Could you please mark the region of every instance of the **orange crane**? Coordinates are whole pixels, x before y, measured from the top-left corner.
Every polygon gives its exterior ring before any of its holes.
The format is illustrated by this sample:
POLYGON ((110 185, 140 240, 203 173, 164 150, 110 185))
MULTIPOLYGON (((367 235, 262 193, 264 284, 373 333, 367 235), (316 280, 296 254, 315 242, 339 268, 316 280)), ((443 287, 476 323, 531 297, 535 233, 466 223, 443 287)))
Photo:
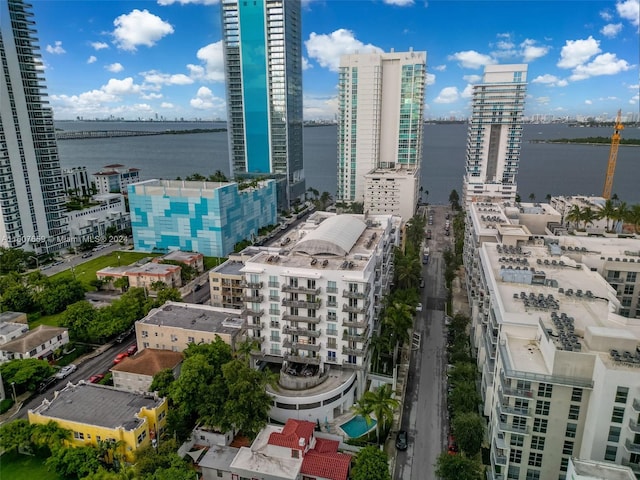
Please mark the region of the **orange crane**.
POLYGON ((620 133, 624 128, 621 122, 621 110, 619 110, 615 121, 614 129, 614 133, 611 138, 611 144, 604 187, 602 196, 605 200, 609 200, 611 197, 613 182, 616 167, 617 155, 621 138, 620 133))

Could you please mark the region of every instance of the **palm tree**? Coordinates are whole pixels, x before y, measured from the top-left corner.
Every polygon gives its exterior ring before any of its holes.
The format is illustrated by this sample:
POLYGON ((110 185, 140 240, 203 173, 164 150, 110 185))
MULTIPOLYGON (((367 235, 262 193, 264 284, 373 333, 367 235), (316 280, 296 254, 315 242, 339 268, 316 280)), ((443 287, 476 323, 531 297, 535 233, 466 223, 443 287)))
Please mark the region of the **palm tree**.
POLYGON ((255 351, 260 349, 258 341, 256 340, 247 339, 237 345, 235 353, 236 358, 246 361, 247 366, 250 366, 251 360, 251 352, 255 351))
POLYGON ((35 425, 32 435, 32 439, 35 444, 41 447, 47 447, 52 451, 56 450, 64 445, 64 442, 72 438, 72 431, 61 427, 55 421, 51 420, 44 424, 39 424, 35 425))
POLYGON ((594 221, 598 218, 598 214, 592 208, 587 206, 588 207, 584 207, 581 211, 581 219, 584 225, 584 230, 589 224, 593 225, 594 221))
POLYGON ((373 406, 369 401, 365 393, 356 403, 352 408, 352 411, 357 415, 362 416, 365 420, 367 426, 370 426, 372 422, 371 414, 373 413, 373 406))
POLYGON ((576 230, 579 226, 579 224, 582 219, 582 212, 579 206, 577 205, 573 205, 567 214, 566 217, 567 222, 574 223, 576 230))
POLYGON ((612 200, 605 200, 605 203, 598 213, 598 219, 606 218, 606 231, 609 231, 609 223, 611 219, 616 214, 616 208, 612 200))
POLYGON ((534 202, 536 197, 534 192, 529 195, 529 200, 532 202, 534 202))
POLYGON ((393 419, 393 415, 394 409, 398 407, 399 401, 393 397, 393 392, 389 384, 384 384, 373 391, 368 391, 363 396, 366 402, 371 408, 377 419, 377 426, 376 430, 378 443, 380 443, 380 434, 383 428, 385 432, 386 430, 387 421, 393 419))
POLYGON ((634 204, 630 209, 628 216, 628 221, 633 224, 634 228, 636 234, 640 234, 640 204, 634 204))
POLYGON ((615 227, 615 231, 621 231, 624 223, 628 218, 630 214, 629 208, 626 202, 619 202, 618 206, 617 206, 615 215, 611 218, 616 222, 615 227))

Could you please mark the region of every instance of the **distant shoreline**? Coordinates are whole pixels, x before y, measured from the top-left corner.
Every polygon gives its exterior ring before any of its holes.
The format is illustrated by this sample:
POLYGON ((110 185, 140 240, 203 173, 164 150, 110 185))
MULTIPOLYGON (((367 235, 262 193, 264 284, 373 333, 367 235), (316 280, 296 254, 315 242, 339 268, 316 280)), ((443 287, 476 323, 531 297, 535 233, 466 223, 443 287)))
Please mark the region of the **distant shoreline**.
MULTIPOLYGON (((579 138, 569 139, 565 138, 557 139, 536 140, 536 139, 529 140, 529 143, 546 143, 567 144, 596 145, 607 146, 611 145, 611 137, 588 137, 586 138, 579 138)), ((640 139, 624 139, 623 137, 620 141, 620 146, 640 146, 640 139)))

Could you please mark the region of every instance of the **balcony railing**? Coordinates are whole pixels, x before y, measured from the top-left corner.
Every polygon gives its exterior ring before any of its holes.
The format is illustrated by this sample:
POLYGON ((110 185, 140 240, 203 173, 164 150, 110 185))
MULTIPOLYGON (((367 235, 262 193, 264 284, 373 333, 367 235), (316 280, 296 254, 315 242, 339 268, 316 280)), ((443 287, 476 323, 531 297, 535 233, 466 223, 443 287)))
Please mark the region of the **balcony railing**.
POLYGON ((633 471, 633 472, 637 474, 640 473, 640 464, 637 462, 632 462, 628 459, 623 458, 620 463, 624 466, 630 467, 633 471))
POLYGON ((321 304, 321 300, 317 300, 312 302, 302 300, 286 299, 282 299, 282 305, 284 306, 296 308, 316 309, 320 308, 321 304))
POLYGON ((629 421, 629 429, 634 432, 636 433, 640 433, 640 425, 635 421, 631 419, 629 421))
POLYGON ((336 287, 326 287, 326 292, 329 293, 338 293, 338 288, 336 287))
POLYGON ((265 313, 263 309, 255 310, 250 308, 246 308, 242 310, 241 315, 242 317, 253 316, 261 316, 265 313))
POLYGON ((309 337, 318 338, 321 334, 321 330, 315 330, 285 326, 283 330, 283 334, 290 334, 309 337))
POLYGON ((309 294, 318 295, 322 292, 320 287, 312 288, 301 286, 296 286, 288 284, 282 284, 281 289, 283 292, 290 293, 296 293, 309 294))
POLYGON ((505 403, 504 404, 504 399, 500 395, 500 400, 498 406, 501 414, 511 415, 526 416, 531 416, 531 408, 523 408, 519 407, 511 406, 505 403))
POLYGON ((239 285, 243 288, 255 289, 259 289, 263 288, 263 282, 243 282, 239 285))
POLYGON ((640 453, 640 444, 632 442, 630 438, 625 441, 625 446, 628 451, 632 453, 640 453))
POLYGON ((318 317, 309 317, 307 316, 293 315, 286 314, 282 316, 282 319, 286 321, 297 322, 304 322, 309 323, 316 324, 320 323, 322 318, 320 316, 318 317))
POLYGON ((249 322, 246 324, 247 328, 256 330, 259 329, 264 329, 265 327, 265 323, 263 322, 255 323, 251 323, 249 322))
POLYGON ((346 360, 343 360, 342 362, 342 366, 345 368, 358 369, 362 369, 363 367, 363 365, 356 363, 350 362, 346 360))
POLYGON ((347 347, 343 347, 342 350, 343 355, 347 355, 364 356, 366 355, 366 349, 364 348, 360 348, 362 349, 347 347))
POLYGON ((356 306, 350 306, 346 304, 343 304, 342 311, 344 312, 360 314, 364 314, 366 313, 366 309, 363 305, 362 307, 356 306))
POLYGON ((246 302, 256 303, 260 303, 263 301, 264 297, 263 295, 254 295, 252 296, 246 295, 242 299, 246 302))
POLYGON ((522 434, 529 434, 529 428, 530 427, 511 424, 504 422, 499 421, 498 426, 499 430, 517 433, 522 434))
POLYGON ((503 455, 500 455, 495 452, 495 449, 491 449, 491 454, 493 458, 493 462, 491 462, 495 465, 499 465, 506 466, 507 462, 507 457, 503 455))
POLYGON ((345 298, 363 299, 367 298, 368 295, 370 291, 370 287, 367 285, 364 292, 347 290, 343 290, 342 295, 345 298))
POLYGON ((365 328, 368 326, 368 322, 366 320, 358 321, 351 321, 347 319, 343 319, 342 324, 343 328, 344 327, 350 328, 348 327, 357 328, 365 328))
POLYGON ((292 362, 300 363, 313 364, 320 364, 321 360, 320 356, 311 357, 313 356, 303 356, 292 353, 292 354, 285 355, 285 360, 292 362))
POLYGON ((533 398, 533 391, 530 389, 522 389, 511 387, 508 381, 503 374, 500 374, 500 378, 502 385, 502 390, 504 395, 521 397, 526 398, 533 398))
POLYGON ((350 341, 363 342, 367 340, 368 336, 368 331, 369 331, 368 327, 369 326, 365 327, 364 331, 360 333, 350 333, 347 331, 343 332, 342 340, 346 341, 350 341))

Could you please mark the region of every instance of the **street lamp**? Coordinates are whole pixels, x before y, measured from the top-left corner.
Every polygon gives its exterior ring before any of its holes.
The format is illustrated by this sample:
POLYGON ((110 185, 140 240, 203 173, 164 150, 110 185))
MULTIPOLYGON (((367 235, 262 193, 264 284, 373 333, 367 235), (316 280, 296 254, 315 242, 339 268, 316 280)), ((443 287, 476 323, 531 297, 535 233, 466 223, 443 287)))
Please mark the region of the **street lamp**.
POLYGON ((119 253, 117 256, 118 262, 118 266, 120 266, 120 261, 121 257, 119 253))
POLYGON ((13 400, 15 404, 17 402, 17 398, 15 388, 15 382, 11 382, 12 389, 13 393, 13 400))

